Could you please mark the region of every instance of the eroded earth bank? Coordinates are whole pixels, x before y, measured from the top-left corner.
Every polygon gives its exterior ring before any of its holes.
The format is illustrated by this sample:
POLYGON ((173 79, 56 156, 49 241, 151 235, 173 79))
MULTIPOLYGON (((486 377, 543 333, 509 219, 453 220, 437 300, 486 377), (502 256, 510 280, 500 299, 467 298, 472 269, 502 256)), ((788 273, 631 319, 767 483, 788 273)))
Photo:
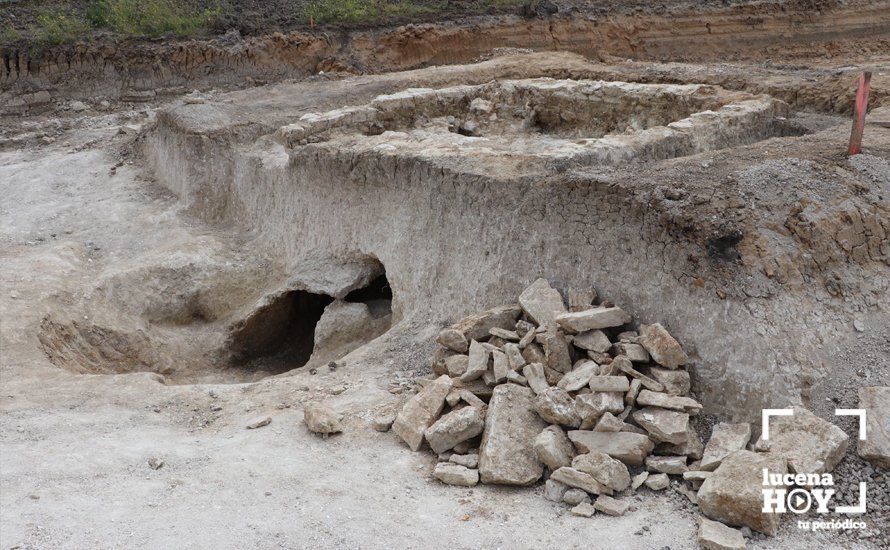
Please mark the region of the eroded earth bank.
MULTIPOLYGON (((87 99, 85 108, 51 111, 6 119, 0 156, 2 228, 2 521, 5 547, 214 546, 282 547, 567 546, 624 547, 697 548, 699 509, 681 489, 682 475, 664 491, 643 487, 620 496, 631 508, 622 515, 579 518, 544 497, 543 478, 531 488, 446 486, 432 477, 436 455, 411 452, 397 435, 372 429, 442 371, 436 338, 444 327, 482 310, 513 304, 528 286, 543 277, 568 305, 617 304, 632 317, 621 331, 659 322, 683 345, 693 398, 704 407, 689 423, 705 443, 717 422, 750 423, 757 441, 761 409, 802 406, 843 429, 851 440, 834 471, 840 500, 854 502, 859 481, 869 481, 867 529, 809 532, 784 519, 773 537, 747 529, 748 547, 879 547, 887 535, 887 469, 857 456, 855 418, 834 418, 834 408, 857 408, 860 388, 889 385, 890 325, 886 308, 890 252, 890 116, 885 103, 889 60, 872 55, 873 95, 863 154, 845 155, 857 67, 812 60, 791 68, 762 63, 694 63, 592 60, 573 52, 505 52, 486 61, 374 75, 328 74, 236 91, 206 91, 143 103, 107 94, 109 108, 87 99), (302 421, 304 406, 321 402, 342 417, 342 433, 323 438, 311 434, 302 421)), ((594 359, 605 366, 622 353, 610 348, 594 359)))

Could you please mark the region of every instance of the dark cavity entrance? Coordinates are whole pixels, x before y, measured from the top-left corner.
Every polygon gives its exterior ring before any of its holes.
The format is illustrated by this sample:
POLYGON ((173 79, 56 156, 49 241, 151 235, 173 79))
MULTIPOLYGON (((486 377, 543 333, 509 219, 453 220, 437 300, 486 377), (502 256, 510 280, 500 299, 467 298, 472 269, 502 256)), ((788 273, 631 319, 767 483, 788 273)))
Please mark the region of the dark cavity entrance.
POLYGON ((249 366, 274 374, 279 374, 301 366, 308 361, 313 351, 315 327, 326 306, 334 300, 330 296, 299 290, 286 292, 271 299, 268 304, 258 309, 233 332, 230 346, 233 362, 238 365, 249 366))
POLYGON ((368 307, 373 317, 377 319, 391 314, 393 294, 385 273, 381 266, 382 273, 369 283, 369 285, 363 288, 354 290, 343 299, 347 302, 356 303, 365 303, 368 307))

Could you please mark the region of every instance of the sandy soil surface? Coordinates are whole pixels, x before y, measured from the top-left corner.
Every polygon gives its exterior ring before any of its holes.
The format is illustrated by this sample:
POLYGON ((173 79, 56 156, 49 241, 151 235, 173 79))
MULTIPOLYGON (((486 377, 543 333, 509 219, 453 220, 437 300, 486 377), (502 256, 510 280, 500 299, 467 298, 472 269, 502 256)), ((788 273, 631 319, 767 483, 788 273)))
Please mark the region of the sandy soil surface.
MULTIPOLYGON (((226 547, 253 548, 343 548, 387 547, 518 548, 565 547, 694 549, 698 510, 674 489, 657 494, 644 489, 629 498, 633 511, 622 517, 577 518, 542 497, 542 488, 519 489, 485 486, 469 489, 445 486, 430 478, 434 456, 410 451, 392 434, 374 433, 368 422, 374 412, 390 407, 400 397, 389 389, 409 385, 415 372, 379 359, 387 349, 432 340, 433 332, 403 325, 346 358, 344 368, 312 375, 304 369, 295 374, 239 384, 164 385, 156 374, 79 375, 50 364, 38 341, 39 324, 48 313, 78 316, 84 296, 94 295, 96 284, 124 271, 149 266, 159 256, 183 255, 188 261, 221 264, 274 279, 275 270, 260 253, 252 254, 250 237, 203 224, 183 214, 174 198, 157 186, 132 154, 134 133, 123 126, 143 124, 153 117, 153 108, 85 116, 68 119, 54 139, 29 138, 0 152, 0 382, 0 477, 0 537, 3 548, 226 547), (347 415, 345 433, 325 440, 309 434, 302 422, 302 403, 325 400, 347 415), (255 417, 271 416, 271 424, 253 431, 245 428, 255 417), (153 458, 165 462, 158 470, 148 464, 153 458)), ((882 542, 852 534, 800 532, 787 521, 776 538, 753 538, 750 548, 876 547, 882 542)))

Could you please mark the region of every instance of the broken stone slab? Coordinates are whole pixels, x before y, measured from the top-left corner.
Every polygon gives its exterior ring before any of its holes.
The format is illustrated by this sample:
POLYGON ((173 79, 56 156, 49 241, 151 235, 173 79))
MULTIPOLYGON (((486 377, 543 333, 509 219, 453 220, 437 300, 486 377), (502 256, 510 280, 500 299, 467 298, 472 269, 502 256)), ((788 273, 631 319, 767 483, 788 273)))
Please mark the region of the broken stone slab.
POLYGON ((628 391, 625 395, 625 402, 627 406, 631 407, 635 406, 637 397, 642 387, 642 383, 639 379, 635 379, 631 380, 628 391))
POLYGON ((426 385, 423 389, 408 400, 397 416, 392 426, 392 430, 414 451, 418 450, 422 444, 425 430, 438 418, 445 404, 445 400, 453 385, 452 379, 445 374, 426 385))
POLYGON ((589 378, 588 387, 595 392, 619 392, 624 393, 630 390, 630 383, 625 376, 617 375, 619 376, 593 376, 589 378))
POLYGON ((621 432, 626 423, 609 412, 605 412, 597 422, 594 431, 601 432, 621 432))
POLYGON ((746 546, 745 538, 739 530, 727 526, 719 522, 709 520, 701 516, 700 520, 698 534, 698 542, 703 550, 744 550, 746 546))
POLYGON ((504 384, 494 388, 486 416, 480 451, 479 470, 482 482, 489 483, 527 486, 536 482, 543 473, 543 467, 537 457, 533 444, 536 437, 546 426, 534 409, 534 394, 531 389, 513 384, 504 384))
POLYGON ((474 380, 467 382, 462 381, 459 377, 452 379, 454 388, 462 389, 467 391, 479 398, 489 398, 492 394, 493 388, 484 383, 484 381, 480 379, 474 380))
POLYGON ((469 343, 463 332, 453 328, 446 328, 439 332, 436 340, 439 344, 457 353, 466 353, 468 349, 469 343))
POLYGON ((818 474, 832 471, 844 456, 849 443, 848 435, 839 427, 822 419, 803 407, 793 407, 794 415, 770 417, 769 442, 769 453, 783 456, 786 460, 789 470, 795 473, 818 474))
POLYGON ((488 310, 468 316, 449 327, 462 333, 467 340, 477 340, 481 341, 487 339, 490 334, 490 330, 495 327, 511 330, 515 328, 516 322, 522 311, 520 307, 516 305, 507 305, 488 310))
POLYGON ((459 443, 481 434, 484 427, 484 420, 477 407, 464 407, 444 415, 425 430, 424 435, 432 450, 438 454, 451 449, 459 443))
POLYGON ((395 412, 391 411, 382 411, 374 415, 371 420, 371 425, 374 430, 380 432, 386 432, 390 430, 396 416, 395 412))
POLYGON ((594 427, 597 423, 604 413, 620 414, 624 409, 623 394, 615 392, 590 392, 592 393, 580 394, 575 398, 575 408, 581 419, 581 427, 586 430, 594 427))
POLYGON ((545 364, 555 371, 562 373, 567 373, 571 371, 572 363, 568 344, 564 336, 560 331, 553 329, 548 329, 547 331, 538 335, 543 347, 545 358, 545 364))
POLYGON ((528 386, 528 382, 526 378, 517 372, 510 369, 507 374, 507 381, 524 386, 528 386))
POLYGON ((746 423, 733 424, 729 423, 719 423, 712 428, 711 436, 705 447, 700 466, 702 470, 711 471, 715 470, 726 456, 736 451, 745 449, 751 437, 751 426, 746 423))
POLYGON ((787 472, 786 461, 781 455, 770 453, 755 453, 744 449, 727 455, 712 475, 705 480, 697 494, 699 507, 705 515, 712 519, 734 526, 745 526, 768 535, 775 535, 782 514, 763 512, 763 486, 764 470, 771 474, 783 474, 787 472))
POLYGON ((304 406, 304 421, 309 429, 312 433, 327 434, 337 433, 342 431, 341 420, 342 416, 327 405, 320 403, 311 403, 304 406))
POLYGON ((433 473, 434 477, 446 484, 460 486, 473 487, 479 482, 479 471, 474 469, 470 469, 464 466, 450 462, 441 462, 436 465, 433 473))
POLYGON ((536 330, 534 326, 530 327, 532 328, 527 329, 523 336, 520 340, 518 344, 519 349, 522 350, 524 349, 535 340, 536 334, 536 330))
POLYGON ((629 473, 625 464, 617 460, 602 452, 593 452, 576 456, 572 461, 571 466, 576 469, 590 475, 604 486, 616 491, 622 491, 630 485, 631 481, 629 473))
POLYGON ((595 307, 583 311, 564 313, 557 316, 555 320, 558 325, 567 331, 574 333, 580 333, 593 330, 619 326, 631 321, 631 316, 618 307, 595 307))
POLYGON ((566 312, 562 297, 558 291, 553 288, 546 279, 540 278, 535 281, 521 293, 518 299, 520 306, 529 318, 539 325, 554 325, 556 316, 566 312))
POLYGON ((701 459, 703 455, 704 446, 698 434, 690 423, 687 429, 687 436, 685 442, 680 444, 664 443, 657 444, 654 450, 655 454, 664 455, 684 455, 695 460, 701 459))
POLYGON ((642 486, 649 476, 650 475, 648 471, 644 471, 632 477, 631 486, 632 490, 635 490, 642 486))
POLYGON ((552 479, 548 479, 544 485, 544 498, 553 502, 561 502, 569 488, 567 485, 552 479))
POLYGON ((507 355, 508 365, 511 370, 518 371, 522 369, 526 364, 526 360, 522 355, 519 345, 514 343, 507 343, 504 347, 504 353, 507 355))
POLYGON ((445 371, 449 376, 453 378, 462 376, 467 371, 469 363, 469 357, 466 355, 454 355, 445 359, 445 371))
POLYGON ((860 457, 881 468, 890 469, 890 387, 886 386, 865 387, 858 390, 859 408, 866 409, 866 440, 858 440, 857 451, 860 457))
POLYGON ((684 412, 691 414, 697 414, 702 409, 702 405, 692 398, 680 396, 672 396, 666 393, 652 391, 644 389, 640 393, 636 399, 637 406, 648 406, 684 412))
MULTIPOLYGON (((587 385, 591 379, 599 372, 599 365, 592 361, 584 360, 578 367, 569 372, 562 378, 558 384, 559 387, 567 391, 576 391, 587 385)), ((620 390, 600 390, 603 391, 622 391, 620 390)))
POLYGON ((586 503, 590 503, 590 498, 586 491, 576 488, 569 488, 564 495, 562 501, 567 504, 573 506, 586 502, 586 503))
POLYGON ((691 388, 691 381, 689 373, 683 369, 674 370, 653 366, 648 369, 648 374, 650 377, 664 386, 664 391, 670 395, 679 396, 685 395, 689 393, 691 388))
POLYGON ((563 467, 556 470, 552 473, 550 478, 565 484, 582 490, 588 493, 596 494, 600 494, 609 490, 598 482, 589 474, 580 471, 571 467, 563 467))
POLYGON ((449 459, 450 462, 469 468, 473 469, 477 468, 479 456, 476 452, 471 454, 452 454, 449 459))
POLYGON ((489 330, 489 332, 492 336, 497 337, 507 342, 518 342, 520 338, 519 334, 514 330, 509 330, 498 327, 494 327, 489 330))
POLYGON ((539 460, 553 471, 562 467, 571 465, 575 453, 574 448, 563 430, 559 426, 551 425, 544 429, 534 440, 534 449, 539 460))
POLYGON ((635 379, 640 380, 642 386, 651 391, 656 392, 660 392, 664 390, 664 386, 655 380, 634 369, 630 360, 625 356, 619 356, 614 358, 611 364, 613 368, 625 373, 635 379))
POLYGON ((647 470, 651 472, 656 472, 675 475, 680 475, 687 471, 687 457, 683 456, 648 456, 645 462, 647 470))
POLYGON ((431 370, 437 375, 447 374, 447 360, 457 354, 453 351, 443 347, 439 347, 435 351, 431 360, 431 370))
POLYGON ((629 508, 629 503, 611 497, 606 495, 599 495, 594 503, 594 507, 596 510, 611 516, 620 516, 626 513, 629 508))
POLYGON ((576 409, 575 400, 563 389, 556 387, 549 387, 537 395, 534 401, 534 408, 543 420, 551 424, 563 425, 577 428, 581 422, 581 417, 576 409))
POLYGON ((525 366, 522 371, 524 376, 527 380, 529 386, 537 396, 538 395, 550 388, 545 377, 543 364, 537 363, 532 363, 525 366))
POLYGON ((492 354, 492 370, 494 382, 496 385, 506 381, 508 372, 511 370, 509 366, 506 354, 500 351, 494 351, 492 354))
POLYGON ((605 353, 611 348, 612 344, 606 334, 600 330, 592 330, 579 333, 574 337, 573 344, 578 348, 599 353, 605 353))
POLYGON ((639 426, 647 430, 651 438, 657 441, 678 444, 685 442, 689 419, 689 415, 681 412, 653 407, 647 407, 631 413, 633 418, 639 426))
POLYGON ((573 507, 570 511, 571 514, 575 516, 588 518, 592 517, 595 513, 595 508, 588 502, 581 502, 573 507))
POLYGON ((246 429, 257 429, 269 425, 273 419, 269 416, 261 416, 251 420, 245 425, 246 429))
POLYGON ((667 474, 660 473, 658 474, 649 474, 644 481, 644 483, 648 489, 655 491, 665 490, 670 484, 670 482, 667 474))
POLYGON ((632 343, 618 343, 613 345, 612 350, 613 355, 625 355, 634 363, 647 363, 650 361, 650 357, 647 351, 641 345, 632 343))
POLYGON ((468 382, 481 378, 488 369, 489 360, 491 352, 481 343, 474 339, 469 343, 469 352, 466 372, 460 376, 460 381, 468 382))
POLYGON ((568 431, 568 436, 579 453, 601 452, 630 466, 641 466, 654 447, 653 443, 647 436, 633 433, 623 432, 614 433, 604 432, 597 432, 582 430, 568 431))
POLYGON ((638 341, 649 353, 652 359, 657 363, 669 369, 676 369, 680 366, 685 365, 688 361, 688 357, 680 345, 660 323, 656 323, 651 325, 641 325, 640 330, 640 336, 638 341))

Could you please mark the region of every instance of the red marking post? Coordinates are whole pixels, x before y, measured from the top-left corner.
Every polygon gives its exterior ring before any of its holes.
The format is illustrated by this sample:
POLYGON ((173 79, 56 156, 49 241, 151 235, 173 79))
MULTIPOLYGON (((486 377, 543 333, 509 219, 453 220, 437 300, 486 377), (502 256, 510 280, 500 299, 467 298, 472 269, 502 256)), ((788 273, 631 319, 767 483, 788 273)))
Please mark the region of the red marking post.
POLYGON ((870 86, 871 72, 866 71, 860 74, 855 106, 852 129, 849 143, 848 152, 849 155, 855 155, 860 153, 865 121, 870 86))

